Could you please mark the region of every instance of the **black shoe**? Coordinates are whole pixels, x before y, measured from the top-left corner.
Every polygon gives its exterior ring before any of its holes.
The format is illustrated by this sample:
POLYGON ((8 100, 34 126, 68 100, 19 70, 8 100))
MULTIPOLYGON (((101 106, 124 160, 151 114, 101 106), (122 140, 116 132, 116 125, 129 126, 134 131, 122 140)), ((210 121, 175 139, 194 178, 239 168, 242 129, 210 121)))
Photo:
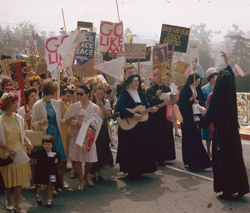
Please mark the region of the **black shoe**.
POLYGON ((220 200, 221 199, 230 200, 234 200, 234 197, 230 194, 223 193, 222 195, 219 195, 220 200))
POLYGON ((112 148, 114 145, 115 144, 111 144, 112 148))
POLYGON ((100 183, 101 182, 105 180, 104 179, 102 176, 98 176, 97 179, 100 183))
POLYGON ((40 207, 42 205, 42 201, 41 197, 37 197, 37 203, 40 207))
POLYGON ((174 136, 178 138, 181 137, 179 134, 174 136))
POLYGON ((246 193, 238 192, 239 193, 235 196, 238 198, 240 198, 244 196, 245 194, 246 193))
POLYGON ((47 203, 46 208, 51 208, 52 207, 52 203, 48 204, 47 203))
POLYGON ((91 177, 91 179, 93 183, 97 183, 98 182, 96 177, 91 177))

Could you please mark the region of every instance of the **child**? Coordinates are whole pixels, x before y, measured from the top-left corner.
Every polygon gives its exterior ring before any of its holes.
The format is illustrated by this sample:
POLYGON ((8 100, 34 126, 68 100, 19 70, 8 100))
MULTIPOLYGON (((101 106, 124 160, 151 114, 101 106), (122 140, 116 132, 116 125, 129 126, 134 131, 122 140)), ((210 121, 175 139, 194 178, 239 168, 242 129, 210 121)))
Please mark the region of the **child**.
MULTIPOLYGON (((10 154, 10 156, 8 158, 4 159, 3 160, 0 156, 0 166, 3 167, 1 166, 6 166, 12 163, 13 161, 14 156, 15 158, 16 153, 12 153, 14 154, 10 154)), ((4 194, 5 191, 5 187, 4 180, 3 180, 1 172, 0 173, 0 194, 4 194)), ((13 206, 11 205, 8 206, 6 201, 6 206, 7 210, 11 211, 13 208, 13 206)))
POLYGON ((39 149, 37 152, 33 151, 29 152, 29 157, 32 158, 37 159, 37 164, 35 172, 34 181, 35 184, 40 184, 40 186, 37 191, 37 202, 40 207, 42 203, 41 195, 45 188, 45 185, 47 185, 48 201, 46 207, 48 208, 52 207, 52 203, 53 185, 55 186, 56 190, 62 187, 62 185, 56 166, 60 164, 61 160, 60 154, 56 151, 51 148, 55 145, 55 138, 50 135, 45 135, 42 140, 43 149, 39 149))

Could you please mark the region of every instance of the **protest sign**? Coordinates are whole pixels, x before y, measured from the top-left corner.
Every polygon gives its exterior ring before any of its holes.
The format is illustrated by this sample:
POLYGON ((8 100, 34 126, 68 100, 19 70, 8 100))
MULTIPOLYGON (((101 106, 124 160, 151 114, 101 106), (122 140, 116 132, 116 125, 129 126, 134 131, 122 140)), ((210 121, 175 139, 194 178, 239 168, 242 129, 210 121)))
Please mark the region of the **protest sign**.
POLYGON ((101 21, 99 38, 98 45, 98 51, 105 52, 118 53, 123 52, 124 45, 123 44, 123 24, 122 22, 118 23, 113 23, 105 21, 101 21))
MULTIPOLYGON (((146 47, 146 58, 144 59, 140 59, 140 62, 150 61, 151 53, 151 47, 146 47)), ((138 62, 138 59, 132 59, 132 63, 134 63, 138 62)), ((126 63, 129 63, 131 61, 128 59, 126 59, 126 63)))
POLYGON ((95 32, 81 32, 82 36, 84 36, 84 42, 79 42, 76 47, 75 54, 75 58, 80 65, 82 65, 86 63, 91 59, 94 57, 95 42, 95 38, 96 34, 95 32))
POLYGON ((124 57, 120 57, 120 58, 115 59, 108 62, 107 62, 97 65, 94 66, 94 69, 97 70, 101 71, 111 76, 120 81, 123 81, 123 75, 124 69, 123 71, 124 63, 124 57))
POLYGON ((5 89, 5 90, 9 91, 13 91, 14 89, 13 83, 5 83, 4 87, 5 89))
POLYGON ((68 54, 66 59, 65 60, 63 64, 60 68, 60 69, 64 69, 68 68, 72 66, 74 59, 74 57, 76 46, 78 44, 74 43, 71 48, 68 54))
POLYGON ((242 123, 247 123, 249 122, 250 114, 250 94, 248 93, 237 93, 237 101, 238 117, 238 121, 242 123))
POLYGON ((77 23, 77 28, 86 28, 92 30, 93 28, 93 23, 89 22, 85 22, 79 21, 77 23))
POLYGON ((95 54, 94 57, 94 65, 97 65, 103 63, 103 55, 101 54, 95 54))
POLYGON ((47 64, 38 64, 36 71, 36 72, 38 75, 42 73, 47 73, 47 64))
POLYGON ((153 47, 153 71, 154 77, 157 76, 158 78, 162 78, 166 76, 167 71, 167 67, 168 51, 168 44, 164 44, 162 45, 158 45, 153 47))
POLYGON ((38 64, 46 64, 46 62, 43 54, 38 44, 37 46, 37 52, 39 56, 38 60, 38 64))
POLYGON ((195 63, 199 64, 199 41, 189 41, 189 54, 190 64, 191 70, 191 74, 193 74, 195 70, 194 69, 194 63, 197 62, 195 63))
POLYGON ((83 70, 82 77, 86 77, 93 76, 94 70, 94 58, 91 59, 86 63, 82 65, 81 65, 77 62, 76 70, 76 74, 79 78, 81 75, 81 66, 83 66, 83 70))
MULTIPOLYGON (((26 64, 26 62, 25 61, 15 60, 9 60, 10 73, 12 80, 17 81, 18 81, 16 69, 15 64, 18 63, 20 64, 21 68, 21 72, 23 73, 27 73, 26 64)), ((25 82, 22 79, 23 83, 25 82)))
POLYGON ((30 56, 29 57, 29 65, 31 70, 35 72, 36 72, 37 67, 36 64, 36 56, 34 55, 30 56))
POLYGON ((179 61, 175 69, 175 72, 182 74, 184 74, 187 70, 190 65, 187 63, 180 61, 179 61))
POLYGON ((125 55, 124 53, 125 57, 125 58, 130 59, 145 59, 146 57, 146 44, 127 43, 125 43, 124 45, 125 55))
POLYGON ((187 28, 176 26, 162 24, 162 28, 160 40, 160 44, 163 44, 168 43, 170 51, 172 48, 173 45, 174 47, 174 51, 179 52, 186 52, 187 48, 188 41, 190 30, 190 28, 187 28))
POLYGON ((27 55, 30 56, 36 55, 37 53, 37 41, 35 40, 26 40, 27 55))
POLYGON ((9 61, 7 58, 6 60, 2 60, 0 61, 1 63, 2 75, 5 75, 10 76, 10 72, 9 61))
POLYGON ((123 57, 124 55, 124 53, 112 53, 102 52, 103 58, 104 61, 108 61, 119 58, 119 57, 123 57))
POLYGON ((5 55, 1 55, 1 60, 9 59, 13 59, 11 58, 13 57, 5 55))
POLYGON ((63 63, 63 61, 62 56, 58 53, 58 49, 61 44, 63 43, 64 39, 68 37, 70 35, 66 35, 64 36, 56 37, 52 37, 47 39, 45 44, 46 56, 47 69, 51 71, 61 67, 63 63))
POLYGON ((90 107, 92 106, 88 106, 86 114, 84 117, 79 134, 76 141, 76 144, 80 146, 86 150, 89 151, 96 140, 99 134, 103 121, 101 117, 90 107))

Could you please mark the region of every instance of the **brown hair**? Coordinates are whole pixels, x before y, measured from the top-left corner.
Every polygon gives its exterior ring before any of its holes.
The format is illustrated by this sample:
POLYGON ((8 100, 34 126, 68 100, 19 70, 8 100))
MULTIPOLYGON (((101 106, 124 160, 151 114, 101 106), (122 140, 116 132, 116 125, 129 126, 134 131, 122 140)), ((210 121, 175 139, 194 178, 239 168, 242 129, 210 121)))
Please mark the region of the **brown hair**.
POLYGON ((45 93, 43 94, 47 96, 50 95, 54 95, 55 91, 56 93, 58 88, 57 84, 50 79, 46 79, 46 81, 45 79, 42 85, 42 92, 45 93))
POLYGON ((42 145, 44 145, 44 143, 52 143, 52 146, 56 145, 55 144, 55 138, 53 136, 49 135, 45 135, 42 140, 42 145))
POLYGON ((5 84, 11 82, 11 78, 10 77, 6 77, 2 79, 1 86, 2 90, 5 90, 5 84))
MULTIPOLYGON (((104 93, 104 95, 102 101, 103 105, 105 105, 105 100, 104 100, 105 92, 105 88, 101 86, 97 86, 94 91, 94 93, 98 90, 102 90, 104 93)), ((91 101, 96 104, 97 102, 96 98, 95 100, 95 95, 94 95, 91 97, 91 101)))
POLYGON ((29 96, 32 92, 37 93, 37 91, 34 87, 30 87, 32 88, 26 89, 24 90, 24 94, 26 101, 27 105, 29 101, 29 96))

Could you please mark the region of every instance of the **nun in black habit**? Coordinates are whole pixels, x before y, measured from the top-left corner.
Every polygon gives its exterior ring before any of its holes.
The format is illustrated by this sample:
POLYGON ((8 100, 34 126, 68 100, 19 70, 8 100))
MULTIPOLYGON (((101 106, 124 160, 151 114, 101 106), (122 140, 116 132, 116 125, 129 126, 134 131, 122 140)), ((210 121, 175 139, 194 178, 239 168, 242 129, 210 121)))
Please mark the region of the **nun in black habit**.
MULTIPOLYGON (((160 108, 157 113, 151 114, 150 115, 150 131, 152 138, 156 158, 156 162, 163 166, 165 165, 165 161, 168 161, 176 159, 174 139, 173 132, 173 124, 172 122, 167 120, 166 115, 167 106, 160 108)), ((158 79, 147 89, 148 99, 150 105, 157 105, 163 103, 163 101, 159 99, 160 94, 163 93, 167 93, 171 92, 170 88, 165 85, 164 84, 164 79, 158 79)))
POLYGON ((195 102, 205 107, 205 98, 202 92, 200 84, 201 80, 200 76, 196 73, 189 76, 183 88, 181 89, 178 102, 178 105, 183 118, 183 123, 181 123, 182 139, 182 154, 184 165, 188 165, 189 169, 196 172, 201 169, 205 169, 211 167, 211 162, 209 157, 202 142, 201 133, 201 129, 199 124, 195 123, 193 115, 192 106, 195 102), (195 83, 194 80, 194 75, 195 77, 195 83))
POLYGON ((203 117, 201 123, 202 126, 207 127, 213 122, 214 122, 215 129, 213 137, 212 152, 213 165, 214 183, 214 192, 224 192, 219 198, 232 200, 232 194, 237 193, 237 197, 242 197, 244 194, 249 193, 249 184, 245 166, 243 158, 241 141, 238 128, 239 128, 238 120, 236 96, 235 81, 233 72, 227 61, 227 57, 225 53, 221 53, 228 65, 226 69, 219 72, 211 99, 208 109, 203 112, 203 117))
MULTIPOLYGON (((130 130, 124 130, 119 126, 118 133, 118 149, 116 162, 120 164, 120 171, 129 174, 129 177, 134 179, 139 178, 141 174, 148 173, 152 173, 157 170, 155 162, 154 152, 151 137, 149 132, 149 128, 148 121, 144 122, 139 122, 135 127, 130 130)), ((143 105, 147 108, 149 107, 145 95, 141 93, 138 93, 138 91, 142 91, 141 86, 140 77, 138 74, 129 76, 117 103, 117 109, 120 113, 121 118, 129 117, 140 120, 141 116, 140 114, 134 113, 129 112, 126 108, 132 109, 139 105, 143 105)), ((157 111, 157 107, 153 107, 153 112, 157 111)))

